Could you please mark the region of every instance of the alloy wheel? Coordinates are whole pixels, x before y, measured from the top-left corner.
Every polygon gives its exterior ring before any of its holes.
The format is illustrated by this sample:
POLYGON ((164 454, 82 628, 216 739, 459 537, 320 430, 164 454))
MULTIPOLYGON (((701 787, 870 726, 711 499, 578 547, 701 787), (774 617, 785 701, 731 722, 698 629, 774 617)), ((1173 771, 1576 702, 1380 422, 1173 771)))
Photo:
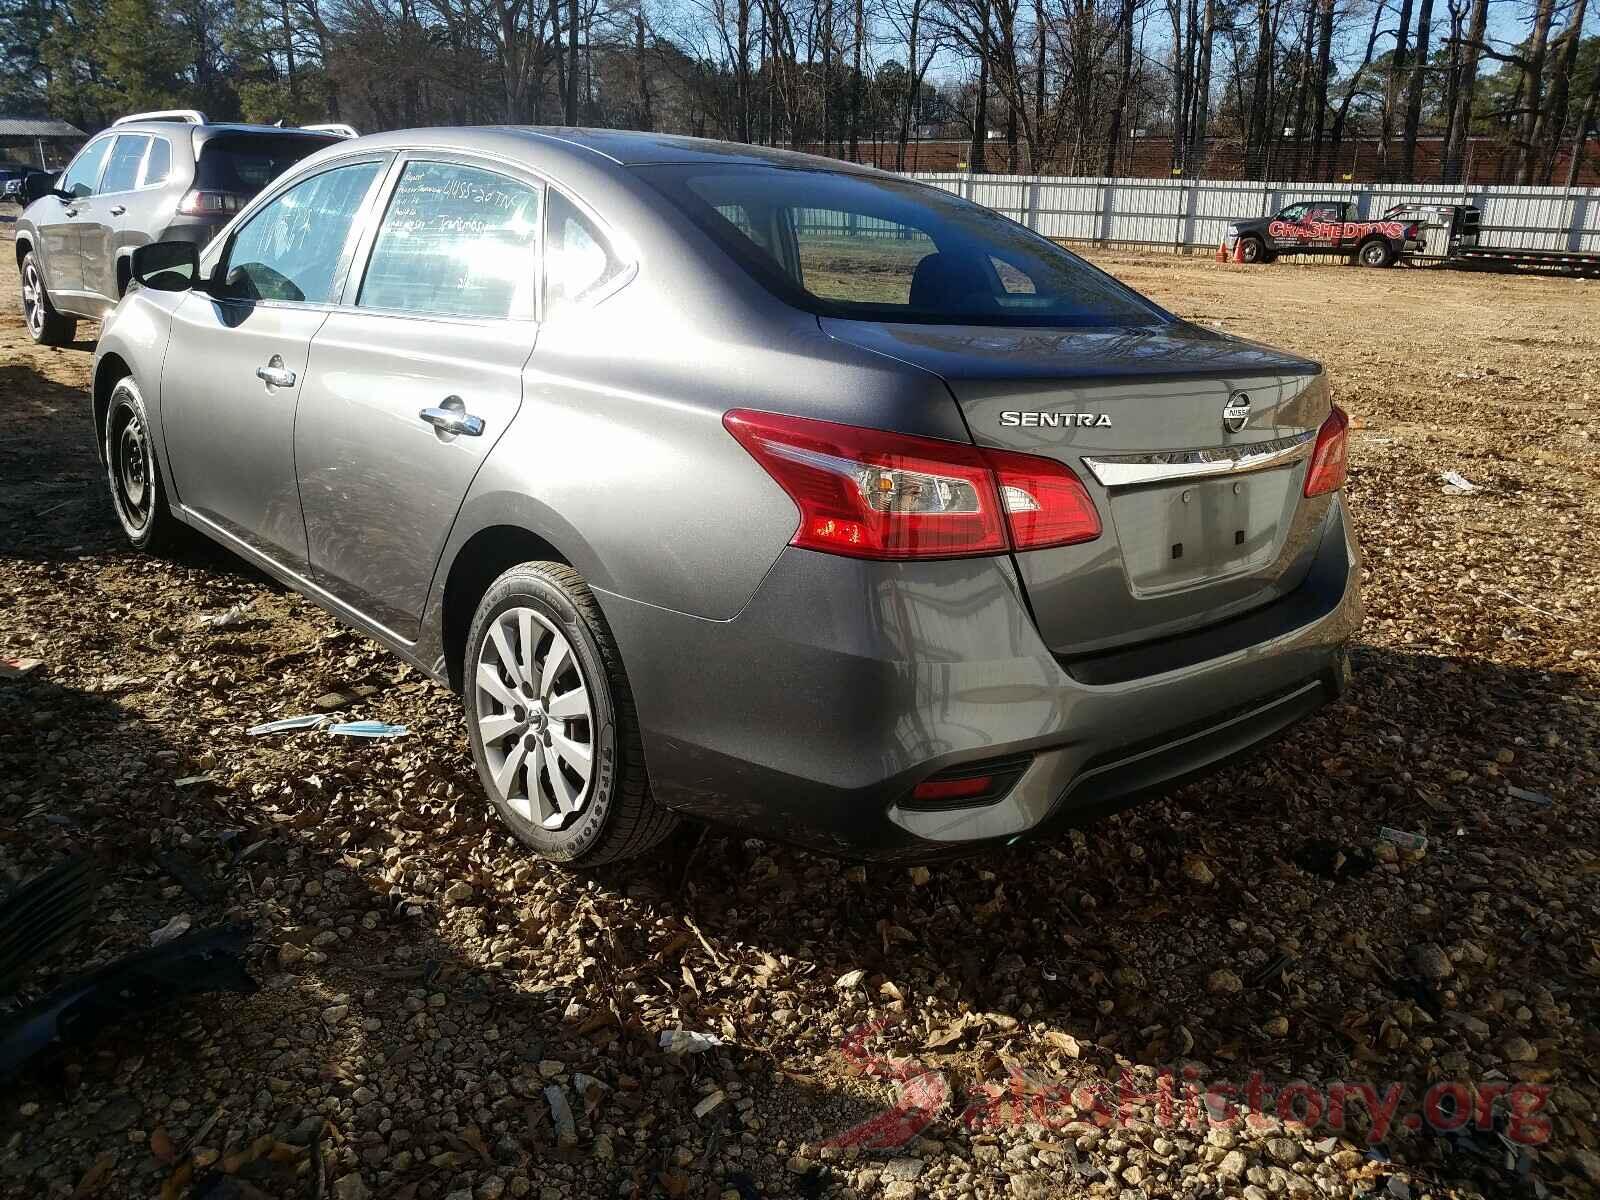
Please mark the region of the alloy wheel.
POLYGON ((35 263, 30 259, 25 265, 22 284, 22 303, 24 318, 31 335, 37 338, 42 334, 45 316, 43 287, 35 263))
POLYGON ((552 622, 530 607, 512 607, 495 617, 481 643, 474 679, 478 730, 494 786, 506 805, 521 816, 554 831, 565 827, 584 810, 591 794, 594 769, 594 715, 589 689, 567 636, 552 622))

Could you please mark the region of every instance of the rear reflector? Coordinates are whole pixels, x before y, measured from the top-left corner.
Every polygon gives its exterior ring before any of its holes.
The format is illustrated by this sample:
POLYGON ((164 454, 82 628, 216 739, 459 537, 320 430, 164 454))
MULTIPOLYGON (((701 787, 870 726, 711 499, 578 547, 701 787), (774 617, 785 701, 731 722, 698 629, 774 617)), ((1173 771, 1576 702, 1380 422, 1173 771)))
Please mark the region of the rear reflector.
POLYGON ((1319 429, 1305 483, 1304 496, 1311 497, 1338 490, 1346 481, 1348 462, 1348 416, 1335 404, 1330 415, 1319 429))
POLYGON ((1024 754, 955 766, 939 772, 919 782, 903 805, 908 808, 930 810, 976 806, 997 801, 1008 793, 1025 772, 1032 761, 1032 754, 1024 754))
POLYGON ((1063 465, 1047 458, 980 449, 968 444, 748 410, 733 410, 724 416, 725 427, 791 497, 801 514, 791 545, 855 557, 880 559, 943 558, 999 554, 1010 548, 1032 549, 1094 539, 1102 531, 1098 515, 1084 485, 1063 465))

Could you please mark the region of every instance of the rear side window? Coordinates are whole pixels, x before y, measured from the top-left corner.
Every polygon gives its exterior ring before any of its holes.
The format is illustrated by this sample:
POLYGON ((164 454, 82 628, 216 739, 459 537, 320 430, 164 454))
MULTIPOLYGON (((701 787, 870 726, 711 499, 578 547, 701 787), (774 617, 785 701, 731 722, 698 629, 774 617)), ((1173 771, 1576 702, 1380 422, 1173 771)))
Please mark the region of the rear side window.
POLYGON ((164 138, 152 137, 141 186, 152 186, 165 181, 171 169, 171 149, 169 144, 164 138))
POLYGON ((546 282, 546 319, 593 299, 627 269, 628 264, 616 251, 599 226, 559 191, 551 188, 547 223, 546 282))
POLYGON ((195 187, 202 190, 228 192, 247 198, 255 195, 297 162, 339 139, 287 134, 228 134, 210 138, 202 144, 196 169, 195 187))
POLYGON ((114 138, 107 137, 90 143, 75 161, 62 182, 60 189, 76 197, 85 197, 93 194, 107 155, 111 148, 114 138))
POLYGON ((749 165, 654 165, 634 169, 686 213, 757 280, 785 301, 820 316, 910 323, 1056 327, 1084 327, 1162 324, 1168 318, 1159 308, 1059 246, 995 212, 933 188, 882 175, 749 165))
POLYGON ((146 135, 121 135, 117 137, 98 191, 102 193, 115 193, 133 190, 137 185, 141 166, 150 140, 146 135))
POLYGON ((320 303, 331 302, 334 282, 352 225, 379 170, 379 163, 359 163, 322 172, 300 183, 270 201, 235 234, 228 255, 223 293, 232 299, 320 303))
POLYGON ((530 320, 536 318, 541 195, 538 188, 490 171, 459 164, 417 161, 408 164, 395 188, 375 241, 357 303, 363 307, 465 318, 530 320))

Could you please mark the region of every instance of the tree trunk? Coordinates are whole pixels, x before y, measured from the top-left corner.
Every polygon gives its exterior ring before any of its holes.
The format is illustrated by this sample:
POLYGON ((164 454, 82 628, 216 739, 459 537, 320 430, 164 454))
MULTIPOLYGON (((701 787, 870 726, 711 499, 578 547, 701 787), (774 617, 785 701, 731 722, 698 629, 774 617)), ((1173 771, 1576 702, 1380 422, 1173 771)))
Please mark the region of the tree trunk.
POLYGON ((1553 173, 1568 112, 1571 74, 1576 62, 1586 11, 1586 0, 1575 0, 1568 26, 1559 39, 1549 104, 1540 116, 1534 139, 1542 157, 1538 176, 1547 182, 1553 173))
POLYGON ((1212 52, 1215 34, 1216 0, 1204 0, 1203 15, 1203 27, 1197 53, 1197 61, 1192 93, 1192 116, 1190 134, 1190 148, 1187 158, 1187 169, 1198 178, 1205 168, 1207 129, 1211 75, 1212 52))
POLYGON ((1044 0, 1034 0, 1034 9, 1036 44, 1033 103, 1034 113, 1033 129, 1034 135, 1029 147, 1029 168, 1032 173, 1039 174, 1044 170, 1040 160, 1040 147, 1044 141, 1045 101, 1047 54, 1046 26, 1044 0))
POLYGON ((990 9, 988 0, 980 0, 982 26, 980 42, 979 69, 972 127, 972 137, 969 152, 969 173, 976 174, 986 173, 988 67, 990 38, 990 9))
POLYGON ((1313 177, 1321 179, 1323 143, 1327 119, 1329 83, 1334 6, 1333 0, 1320 0, 1318 7, 1317 53, 1315 75, 1315 122, 1312 135, 1311 170, 1313 177))
POLYGON ((859 130, 861 103, 862 54, 864 35, 864 0, 855 0, 853 42, 853 69, 851 85, 851 99, 849 157, 850 161, 857 161, 859 157, 859 130))
POLYGON ((1380 158, 1386 174, 1389 166, 1389 146, 1394 124, 1394 115, 1399 102, 1401 78, 1406 74, 1409 61, 1408 51, 1412 9, 1412 0, 1402 0, 1397 29, 1397 44, 1391 64, 1381 117, 1380 158))
POLYGON ((1463 182, 1466 149, 1470 135, 1480 46, 1485 35, 1489 0, 1474 0, 1451 123, 1450 134, 1445 153, 1443 180, 1447 183, 1463 182))
MULTIPOLYGON (((1257 43, 1249 131, 1246 146, 1246 173, 1254 178, 1265 179, 1269 117, 1269 90, 1273 61, 1273 39, 1270 19, 1271 11, 1269 0, 1256 0, 1257 20, 1257 43)), ((1210 22, 1208 5, 1208 27, 1210 22)))
POLYGON ((1541 108, 1542 90, 1542 78, 1554 8, 1554 0, 1539 0, 1532 34, 1524 63, 1523 107, 1519 127, 1518 167, 1515 181, 1519 186, 1532 184, 1537 152, 1534 137, 1541 108))
POLYGON ((1597 56, 1595 68, 1591 80, 1587 97, 1579 118, 1566 178, 1566 187, 1571 188, 1576 186, 1589 132, 1596 124, 1597 106, 1600 102, 1600 56, 1597 56))
POLYGON ((1379 3, 1374 8, 1374 14, 1362 61, 1353 73, 1335 118, 1330 135, 1330 179, 1338 173, 1338 158, 1348 114, 1358 91, 1361 78, 1370 65, 1375 52, 1381 21, 1385 11, 1385 3, 1379 3))
POLYGON ((1415 151, 1422 104, 1428 55, 1433 0, 1421 0, 1418 16, 1415 48, 1408 92, 1400 166, 1401 179, 1405 182, 1412 182, 1414 177, 1415 151))
POLYGON ((1133 68, 1133 18, 1134 0, 1122 0, 1118 16, 1120 42, 1117 89, 1110 115, 1102 175, 1113 178, 1115 173, 1124 112, 1131 91, 1133 68))

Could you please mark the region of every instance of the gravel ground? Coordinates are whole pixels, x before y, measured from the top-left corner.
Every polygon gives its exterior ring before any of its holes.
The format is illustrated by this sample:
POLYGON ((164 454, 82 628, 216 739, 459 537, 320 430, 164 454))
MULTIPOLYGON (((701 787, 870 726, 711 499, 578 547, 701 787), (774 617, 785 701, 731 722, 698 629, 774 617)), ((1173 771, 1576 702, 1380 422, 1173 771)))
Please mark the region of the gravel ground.
POLYGON ((1324 267, 1222 267, 1204 259, 1111 255, 1096 260, 1184 315, 1325 359, 1355 426, 1350 497, 1368 557, 1368 615, 1351 692, 1262 757, 1066 839, 932 868, 869 868, 690 828, 648 863, 582 878, 530 862, 485 815, 453 697, 218 550, 153 561, 121 548, 91 447, 84 394, 91 347, 36 351, 11 313, 0 324, 0 656, 43 659, 25 678, 0 680, 0 871, 10 885, 76 852, 98 863, 98 902, 86 933, 29 980, 29 995, 141 945, 170 921, 248 923, 254 995, 202 995, 131 1019, 31 1070, 0 1097, 0 1192, 11 1196, 706 1197, 1391 1196, 1593 1195, 1600 1187, 1600 905, 1597 527, 1600 523, 1600 283, 1324 267), (407 739, 363 745, 306 733, 252 740, 246 726, 319 706, 409 724, 407 739), (715 1035, 723 1045, 671 1052, 659 1037, 674 1029, 715 1035), (1427 837, 1422 849, 1379 837, 1384 826, 1427 837), (1448 493, 1444 470, 1457 470, 1479 490, 1448 493))

